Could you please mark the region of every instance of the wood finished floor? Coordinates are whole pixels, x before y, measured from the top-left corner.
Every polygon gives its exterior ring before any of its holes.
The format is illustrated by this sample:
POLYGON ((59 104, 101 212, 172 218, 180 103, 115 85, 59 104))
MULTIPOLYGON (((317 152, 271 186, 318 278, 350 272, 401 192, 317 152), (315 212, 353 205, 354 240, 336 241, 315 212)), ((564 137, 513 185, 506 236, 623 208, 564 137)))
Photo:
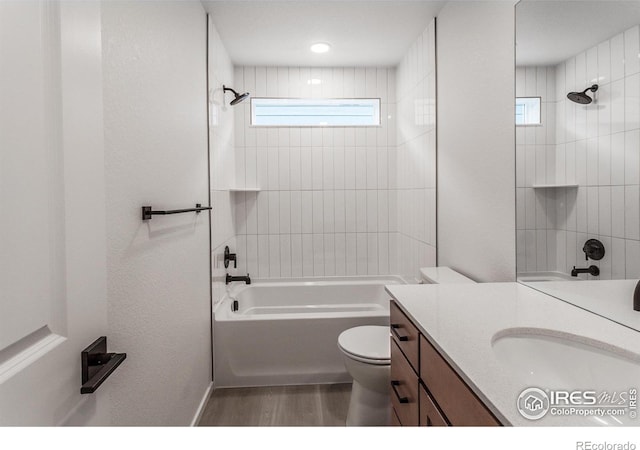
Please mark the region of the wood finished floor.
POLYGON ((213 392, 200 419, 199 426, 345 426, 352 384, 332 384, 330 385, 282 386, 274 387, 242 388, 218 389, 213 392))

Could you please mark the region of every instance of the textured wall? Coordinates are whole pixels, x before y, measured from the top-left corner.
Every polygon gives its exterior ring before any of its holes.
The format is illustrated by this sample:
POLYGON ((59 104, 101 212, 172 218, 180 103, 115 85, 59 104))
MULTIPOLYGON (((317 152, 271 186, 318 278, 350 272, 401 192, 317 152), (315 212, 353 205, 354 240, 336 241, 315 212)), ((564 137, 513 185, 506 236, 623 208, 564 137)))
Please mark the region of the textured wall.
POLYGON ((478 281, 515 281, 515 198, 514 65, 514 6, 512 2, 483 2, 461 1, 447 3, 439 14, 437 23, 438 87, 438 265, 448 266, 478 281))
POLYGON ((113 425, 189 425, 211 380, 210 306, 208 239, 208 214, 184 214, 154 218, 148 222, 141 222, 140 206, 151 205, 157 209, 185 208, 200 203, 206 204, 208 196, 207 173, 206 70, 205 63, 206 17, 200 2, 135 2, 103 2, 103 24, 105 155, 107 190, 108 306, 110 347, 127 352, 128 357, 111 386, 113 425))

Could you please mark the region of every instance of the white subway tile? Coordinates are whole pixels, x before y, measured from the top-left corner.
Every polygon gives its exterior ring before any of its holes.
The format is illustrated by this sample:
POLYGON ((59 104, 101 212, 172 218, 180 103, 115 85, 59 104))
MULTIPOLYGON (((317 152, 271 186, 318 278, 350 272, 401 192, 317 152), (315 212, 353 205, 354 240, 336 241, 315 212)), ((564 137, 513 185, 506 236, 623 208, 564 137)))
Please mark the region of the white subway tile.
POLYGON ((290 196, 290 221, 291 233, 302 233, 302 193, 299 191, 291 191, 290 196))
POLYGON ((598 139, 598 185, 611 185, 611 141, 610 136, 600 136, 598 139))
POLYGON ((612 231, 612 237, 625 238, 625 190, 624 186, 613 186, 611 189, 611 209, 612 231))
POLYGON ((625 275, 626 279, 635 279, 640 278, 640 242, 636 240, 628 240, 624 243, 626 244, 625 252, 626 260, 625 275))
POLYGON ((367 233, 356 233, 356 251, 357 275, 367 275, 368 271, 368 244, 367 233))
POLYGON ((290 236, 291 242, 291 277, 303 277, 303 253, 302 234, 293 234, 290 236))
POLYGON ((640 240, 640 191, 638 186, 625 186, 625 237, 629 239, 640 240))
POLYGON ((312 191, 313 200, 312 198, 313 210, 313 233, 323 233, 324 218, 324 214, 323 191, 312 191))
POLYGON ((363 190, 358 190, 355 192, 356 196, 356 232, 367 232, 367 191, 363 190))
POLYGON ((258 235, 257 238, 258 250, 257 248, 258 268, 258 274, 257 274, 259 278, 268 278, 270 275, 270 271, 269 264, 270 266, 269 243, 269 236, 265 234, 266 235, 258 235))
POLYGON ((324 234, 313 234, 313 258, 314 276, 325 276, 324 257, 324 234))
POLYGON ((640 60, 638 59, 640 54, 640 44, 639 27, 637 25, 624 32, 624 57, 625 75, 628 76, 640 72, 640 60))
POLYGON ((626 275, 626 269, 625 271, 626 261, 626 245, 624 239, 612 238, 611 259, 612 270, 611 279, 618 280, 625 279, 626 275))
POLYGON ((313 185, 313 168, 312 147, 301 147, 300 149, 301 169, 300 173, 301 187, 302 190, 308 190, 312 189, 313 185))
POLYGON ((636 185, 640 184, 640 130, 635 130, 624 133, 625 169, 625 185, 636 185))
POLYGON ((312 188, 315 190, 319 190, 323 189, 323 158, 322 147, 312 147, 312 188))
POLYGON ((625 73, 624 62, 625 57, 623 33, 621 33, 611 38, 610 43, 611 71, 611 77, 612 81, 619 80, 624 77, 625 73))
POLYGON ((313 236, 315 235, 309 234, 302 234, 302 260, 303 276, 314 276, 314 253, 313 236))
POLYGON ((335 187, 334 179, 335 181, 334 164, 334 152, 333 147, 323 147, 322 150, 323 172, 322 170, 323 181, 322 186, 324 190, 333 190, 335 187))
POLYGON ((279 278, 281 275, 280 266, 281 262, 280 247, 280 235, 269 235, 269 277, 274 278, 279 278))
POLYGON ((611 68, 610 45, 610 41, 608 40, 603 42, 598 45, 598 84, 604 85, 611 81, 611 68))
POLYGON ((611 236, 612 234, 612 215, 611 192, 611 187, 606 186, 602 186, 594 189, 598 189, 598 200, 597 204, 599 209, 599 217, 598 221, 599 225, 598 231, 600 235, 611 236))
POLYGON ((291 187, 291 182, 290 178, 291 174, 290 163, 290 151, 289 147, 279 147, 278 156, 279 171, 278 176, 279 185, 278 188, 280 190, 289 190, 291 187))
POLYGON ((346 233, 345 238, 346 243, 345 247, 346 251, 346 271, 347 275, 355 275, 358 273, 357 266, 357 242, 356 233, 346 233))
POLYGON ((313 191, 301 191, 301 217, 302 233, 313 233, 313 191))
POLYGON ((626 133, 618 133, 611 136, 611 185, 623 185, 625 177, 625 137, 626 133))
POLYGON ((378 191, 374 190, 366 190, 366 211, 367 219, 366 232, 378 232, 378 191))
POLYGON ((287 191, 282 191, 276 194, 279 194, 279 227, 277 233, 283 234, 287 234, 291 233, 291 192, 287 191))
POLYGON ((637 73, 626 77, 624 81, 624 98, 625 130, 635 130, 640 128, 640 74, 637 73))
POLYGON ((270 191, 263 194, 268 197, 268 224, 269 222, 268 231, 269 234, 275 234, 279 233, 280 227, 280 196, 278 191, 270 191))
POLYGON ((625 83, 624 85, 624 80, 618 80, 613 82, 609 85, 611 100, 611 133, 617 133, 625 130, 625 120, 624 116, 625 112, 624 91, 625 83))
POLYGON ((335 234, 324 234, 324 264, 325 276, 336 276, 336 253, 335 234))

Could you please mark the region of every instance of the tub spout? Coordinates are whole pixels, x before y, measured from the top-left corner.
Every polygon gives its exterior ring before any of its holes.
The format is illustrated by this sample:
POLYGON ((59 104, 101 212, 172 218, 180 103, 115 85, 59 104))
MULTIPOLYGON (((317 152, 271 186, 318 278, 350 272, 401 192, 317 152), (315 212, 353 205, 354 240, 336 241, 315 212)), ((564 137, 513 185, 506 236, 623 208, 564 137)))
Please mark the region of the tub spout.
POLYGON ((244 281, 247 285, 251 284, 251 280, 249 274, 245 276, 232 276, 226 273, 226 277, 225 284, 229 284, 231 282, 240 281, 244 281))
POLYGON ((640 312, 640 280, 636 286, 634 293, 633 306, 634 310, 640 312))
POLYGON ((583 273, 587 273, 593 276, 599 276, 600 272, 599 268, 594 265, 589 266, 591 267, 585 268, 577 268, 574 266, 571 272, 571 276, 576 278, 579 274, 583 273))

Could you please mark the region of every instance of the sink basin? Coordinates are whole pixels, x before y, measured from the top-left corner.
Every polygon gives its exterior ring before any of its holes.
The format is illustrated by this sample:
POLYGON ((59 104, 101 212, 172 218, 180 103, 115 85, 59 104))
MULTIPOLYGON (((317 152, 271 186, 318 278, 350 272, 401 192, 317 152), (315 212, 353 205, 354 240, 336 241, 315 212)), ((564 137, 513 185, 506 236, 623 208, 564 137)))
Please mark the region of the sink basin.
MULTIPOLYGON (((533 386, 545 390, 590 391, 611 393, 629 392, 630 388, 640 388, 640 355, 609 344, 584 337, 556 331, 538 328, 511 328, 497 333, 492 340, 492 348, 497 360, 502 364, 509 374, 522 383, 523 388, 533 386)), ((599 425, 620 424, 638 425, 638 420, 631 418, 627 415, 616 417, 587 417, 588 421, 599 425)))
POLYGON ((528 381, 547 385, 554 388, 589 389, 601 388, 611 390, 627 389, 640 383, 640 355, 608 344, 579 336, 545 329, 513 328, 499 332, 494 337, 492 343, 493 350, 498 360, 509 367, 528 381))

